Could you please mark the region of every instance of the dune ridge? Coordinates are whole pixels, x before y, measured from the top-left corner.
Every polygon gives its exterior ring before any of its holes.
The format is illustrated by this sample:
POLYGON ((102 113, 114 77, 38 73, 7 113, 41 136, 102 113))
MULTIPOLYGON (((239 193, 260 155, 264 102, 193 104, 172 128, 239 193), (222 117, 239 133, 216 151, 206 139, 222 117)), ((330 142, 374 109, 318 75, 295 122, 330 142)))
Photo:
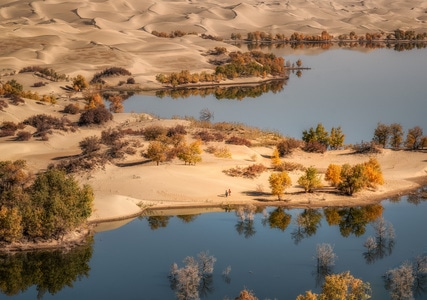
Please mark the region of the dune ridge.
MULTIPOLYGON (((170 32, 175 30, 208 34, 224 38, 228 38, 232 32, 244 34, 256 30, 289 35, 296 31, 308 34, 319 34, 323 29, 334 35, 355 31, 358 35, 366 32, 389 31, 399 28, 404 30, 427 31, 427 3, 421 0, 399 1, 390 2, 385 0, 363 1, 336 0, 327 2, 310 0, 267 1, 248 1, 234 0, 225 2, 214 0, 172 1, 102 0, 96 1, 82 0, 49 0, 43 1, 7 0, 0 3, 0 26, 2 33, 0 37, 0 65, 3 70, 18 70, 27 65, 42 65, 51 67, 62 73, 66 71, 73 76, 78 73, 89 74, 112 65, 127 67, 140 81, 153 82, 157 72, 162 71, 170 72, 172 67, 179 70, 191 66, 196 71, 207 70, 206 58, 201 53, 192 50, 199 47, 206 50, 219 43, 208 43, 199 38, 184 37, 179 39, 160 39, 151 35, 151 31, 170 32), (178 44, 185 48, 182 52, 188 51, 187 55, 183 54, 172 65, 168 66, 156 51, 147 50, 146 44, 153 44, 164 52, 175 52, 178 44)), ((232 50, 232 45, 224 45, 232 50)))

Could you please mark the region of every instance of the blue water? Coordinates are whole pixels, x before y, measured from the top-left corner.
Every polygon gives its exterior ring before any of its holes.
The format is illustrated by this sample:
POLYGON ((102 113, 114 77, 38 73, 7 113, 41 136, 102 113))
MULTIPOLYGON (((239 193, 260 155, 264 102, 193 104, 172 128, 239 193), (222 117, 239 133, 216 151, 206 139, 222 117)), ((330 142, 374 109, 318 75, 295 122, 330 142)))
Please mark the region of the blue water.
MULTIPOLYGON (((43 299, 175 299, 174 291, 170 288, 167 276, 171 264, 175 262, 182 268, 182 260, 188 256, 194 256, 203 251, 207 251, 217 259, 213 275, 213 292, 206 295, 201 299, 234 299, 244 287, 253 291, 259 299, 293 299, 307 290, 320 291, 320 285, 316 280, 315 254, 317 243, 331 243, 338 258, 333 269, 335 273, 350 271, 352 275, 370 283, 373 291, 373 299, 389 299, 382 276, 387 270, 399 266, 403 261, 412 259, 418 255, 427 253, 427 239, 423 231, 427 224, 427 200, 415 205, 407 202, 405 197, 398 203, 383 201, 383 216, 385 220, 392 223, 396 233, 395 242, 392 253, 371 263, 367 262, 363 255, 366 249, 363 245, 368 236, 374 236, 372 223, 366 224, 366 232, 358 237, 351 233, 348 237, 343 237, 337 225, 328 225, 323 216, 315 234, 303 238, 297 243, 292 234, 297 230, 296 216, 304 211, 300 209, 286 210, 292 217, 291 224, 283 231, 262 223, 265 215, 272 212, 274 208, 267 208, 266 212, 256 214, 253 223, 253 235, 246 236, 235 229, 240 219, 232 212, 198 214, 192 222, 186 223, 176 216, 169 216, 166 226, 154 230, 150 228, 147 217, 137 219, 116 230, 96 233, 93 255, 89 263, 91 268, 89 277, 75 282, 72 288, 66 287, 55 295, 45 294, 43 299), (227 266, 231 266, 230 281, 228 284, 222 275, 227 266)), ((9 299, 36 299, 36 289, 32 288, 27 291, 9 299)), ((415 299, 426 299, 427 294, 422 294, 415 299)))
POLYGON ((427 119, 425 115, 427 104, 425 89, 427 74, 427 49, 419 49, 403 52, 385 49, 366 50, 362 51, 338 49, 325 51, 315 55, 286 55, 284 59, 293 62, 300 58, 305 66, 312 70, 305 70, 300 78, 293 74, 280 93, 269 92, 258 98, 247 98, 241 101, 233 100, 217 100, 213 95, 205 97, 195 96, 183 99, 173 99, 169 97, 160 98, 153 96, 134 96, 125 102, 125 112, 147 112, 163 118, 170 118, 174 116, 191 116, 198 119, 202 109, 208 108, 214 115, 213 122, 238 122, 265 129, 278 131, 287 136, 301 138, 303 130, 315 127, 320 121, 328 131, 333 127, 341 126, 346 136, 346 143, 357 143, 371 140, 378 121, 386 124, 400 123, 405 131, 415 126, 419 126, 427 131, 427 119))

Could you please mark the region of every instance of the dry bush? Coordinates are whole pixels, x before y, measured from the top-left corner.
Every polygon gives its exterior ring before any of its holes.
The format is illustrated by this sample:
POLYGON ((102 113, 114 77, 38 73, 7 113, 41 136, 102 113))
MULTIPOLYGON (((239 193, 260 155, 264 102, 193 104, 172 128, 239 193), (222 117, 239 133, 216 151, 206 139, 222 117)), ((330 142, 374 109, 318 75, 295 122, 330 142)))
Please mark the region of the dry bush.
POLYGON ((250 147, 252 145, 250 141, 244 138, 239 137, 235 136, 233 136, 226 140, 227 145, 228 144, 240 145, 244 145, 250 147))
POLYGON ((281 157, 283 157, 291 153, 295 149, 301 148, 304 144, 301 140, 298 140, 294 138, 287 138, 280 141, 280 142, 276 144, 276 148, 278 149, 280 158, 281 157))
POLYGON ((317 141, 310 141, 306 143, 303 149, 304 151, 312 153, 322 153, 326 152, 326 146, 323 144, 317 141))
POLYGON ((42 87, 46 85, 47 83, 41 81, 39 82, 35 82, 33 85, 33 87, 42 87))
POLYGON ((193 133, 193 138, 202 140, 204 142, 212 142, 210 141, 220 142, 224 141, 224 135, 220 132, 204 130, 200 131, 199 131, 194 134, 193 133))
POLYGON ((254 164, 244 168, 237 166, 234 168, 229 169, 222 171, 226 174, 233 177, 241 177, 248 178, 252 179, 257 177, 263 172, 267 170, 267 169, 268 168, 261 164, 254 164))
POLYGON ((103 106, 98 106, 94 108, 91 108, 81 114, 78 122, 80 126, 87 126, 93 124, 97 124, 99 125, 107 122, 113 119, 111 112, 110 112, 103 106))
POLYGON ((209 146, 205 151, 212 154, 217 157, 222 158, 230 158, 232 157, 232 153, 230 151, 228 147, 221 147, 209 146))
POLYGON ((174 127, 169 128, 167 131, 166 135, 169 137, 171 137, 177 135, 183 135, 187 134, 187 132, 184 126, 179 124, 174 127))
POLYGON ((277 171, 281 172, 285 171, 289 172, 299 170, 304 171, 305 169, 305 167, 301 164, 293 162, 282 162, 282 163, 276 166, 275 166, 274 170, 277 171))
POLYGON ((101 133, 101 138, 100 142, 103 144, 108 145, 112 145, 119 140, 124 137, 124 133, 121 131, 110 128, 106 129, 108 130, 103 130, 101 133))
POLYGON ((0 102, 0 111, 4 111, 5 110, 3 109, 8 107, 8 103, 4 100, 1 99, 0 102))
POLYGON ((23 121, 23 125, 29 125, 36 128, 35 136, 40 135, 44 133, 51 133, 51 129, 66 131, 73 130, 74 126, 70 120, 64 117, 60 118, 44 114, 38 114, 40 115, 35 115, 28 118, 23 121))
POLYGON ((152 141, 156 140, 162 136, 165 136, 167 132, 167 128, 162 126, 154 125, 153 126, 149 126, 143 129, 143 133, 144 137, 147 141, 152 141))
POLYGON ((26 131, 19 131, 16 135, 16 141, 27 141, 31 139, 32 135, 30 132, 26 131))
POLYGON ((6 121, 2 123, 0 127, 0 130, 3 130, 15 132, 19 128, 19 124, 10 121, 6 121))
POLYGON ((73 115, 76 114, 80 113, 80 109, 78 105, 76 104, 67 104, 69 105, 65 106, 63 111, 64 113, 73 114, 73 115))
POLYGON ((106 77, 117 76, 123 76, 132 75, 131 72, 123 68, 119 67, 110 67, 98 73, 96 73, 90 82, 92 84, 99 83, 104 84, 105 82, 102 78, 106 77))
POLYGON ((93 156, 80 156, 76 158, 67 159, 60 162, 55 167, 64 171, 69 174, 70 173, 74 173, 84 171, 91 171, 100 168, 104 167, 107 162, 106 156, 100 155, 95 155, 93 156))
POLYGON ((362 154, 370 154, 381 153, 381 149, 379 145, 372 141, 370 142, 364 142, 357 144, 353 145, 352 148, 355 152, 355 153, 362 154))

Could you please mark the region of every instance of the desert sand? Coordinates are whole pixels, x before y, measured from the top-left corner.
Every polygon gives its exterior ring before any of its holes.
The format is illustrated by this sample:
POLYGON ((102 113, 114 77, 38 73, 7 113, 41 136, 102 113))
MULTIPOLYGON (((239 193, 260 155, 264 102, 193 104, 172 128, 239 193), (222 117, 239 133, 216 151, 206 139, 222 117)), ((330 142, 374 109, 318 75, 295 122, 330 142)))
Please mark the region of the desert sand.
MULTIPOLYGON (((227 39, 232 32, 245 36, 247 32, 256 30, 289 35, 296 31, 308 34, 317 34, 326 29, 332 36, 353 31, 359 34, 382 31, 390 32, 397 28, 419 32, 427 31, 427 2, 422 0, 396 1, 377 0, 365 1, 348 1, 340 0, 324 2, 315 0, 261 1, 169 0, 148 1, 132 0, 33 0, 3 0, 0 9, 0 82, 13 78, 24 84, 26 91, 40 79, 31 74, 15 74, 22 68, 28 66, 48 67, 72 77, 81 74, 90 79, 94 73, 112 66, 123 67, 131 71, 138 84, 143 87, 159 87, 154 78, 156 74, 188 69, 194 72, 213 69, 204 53, 218 45, 236 51, 232 45, 191 35, 172 39, 155 37, 150 33, 154 30, 167 33, 175 30, 209 34, 227 39)), ((203 162, 195 166, 187 166, 177 160, 157 166, 153 163, 122 167, 111 164, 102 169, 77 178, 83 183, 91 183, 96 195, 94 212, 90 220, 96 222, 119 219, 133 216, 148 208, 211 206, 252 203, 266 205, 287 205, 296 207, 364 204, 419 187, 426 178, 427 162, 425 153, 385 150, 376 156, 383 169, 385 184, 374 190, 363 191, 352 197, 333 195, 324 190, 307 195, 295 184, 301 172, 290 173, 294 184, 284 197, 285 201, 279 203, 269 194, 268 171, 255 180, 227 176, 222 171, 228 168, 253 164, 253 158, 269 167, 272 148, 258 147, 230 146, 232 159, 220 159, 203 152, 203 162), (226 198, 224 194, 225 189, 231 189, 232 195, 226 198)), ((0 160, 26 159, 33 172, 43 169, 56 158, 81 153, 77 143, 86 136, 99 135, 103 128, 91 127, 72 133, 55 132, 47 141, 16 142, 9 138, 0 138, 0 160)), ((39 94, 54 93, 61 99, 54 105, 42 105, 30 100, 19 106, 10 105, 4 112, 0 111, 0 122, 7 121, 19 122, 31 115, 43 113, 62 115, 61 110, 75 95, 66 94, 61 88, 65 82, 51 82, 46 86, 38 89, 39 94)), ((285 159, 324 171, 329 164, 359 163, 368 160, 367 155, 349 155, 349 149, 316 154, 311 154, 298 151, 285 159)), ((107 127, 121 126, 126 123, 141 126, 158 123, 169 127, 178 120, 149 120, 137 122, 135 116, 128 114, 115 114, 115 118, 107 127)), ((141 156, 127 157, 128 162, 141 160, 141 156)))

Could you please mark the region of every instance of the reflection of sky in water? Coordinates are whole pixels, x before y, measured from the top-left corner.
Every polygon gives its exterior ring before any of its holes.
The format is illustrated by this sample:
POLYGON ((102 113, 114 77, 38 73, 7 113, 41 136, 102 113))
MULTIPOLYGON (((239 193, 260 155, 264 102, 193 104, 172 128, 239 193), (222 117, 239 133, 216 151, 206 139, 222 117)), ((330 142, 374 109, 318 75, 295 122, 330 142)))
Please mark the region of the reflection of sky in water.
POLYGON ((322 122, 326 128, 341 126, 345 134, 347 143, 355 143, 372 139, 373 132, 378 122, 388 123, 401 123, 405 131, 415 126, 420 126, 427 132, 426 106, 427 100, 425 91, 427 80, 427 49, 399 52, 392 50, 378 49, 368 53, 339 49, 327 51, 317 55, 288 56, 284 58, 293 62, 301 58, 304 66, 311 67, 311 70, 305 71, 300 79, 293 75, 282 92, 276 94, 270 93, 256 99, 248 98, 241 101, 231 100, 217 100, 212 96, 204 98, 196 97, 175 100, 168 98, 159 99, 155 97, 137 96, 126 101, 126 111, 149 112, 165 119, 174 115, 199 117, 200 109, 207 108, 215 114, 214 122, 229 121, 240 122, 266 129, 278 130, 285 135, 300 138, 303 130, 322 122))

